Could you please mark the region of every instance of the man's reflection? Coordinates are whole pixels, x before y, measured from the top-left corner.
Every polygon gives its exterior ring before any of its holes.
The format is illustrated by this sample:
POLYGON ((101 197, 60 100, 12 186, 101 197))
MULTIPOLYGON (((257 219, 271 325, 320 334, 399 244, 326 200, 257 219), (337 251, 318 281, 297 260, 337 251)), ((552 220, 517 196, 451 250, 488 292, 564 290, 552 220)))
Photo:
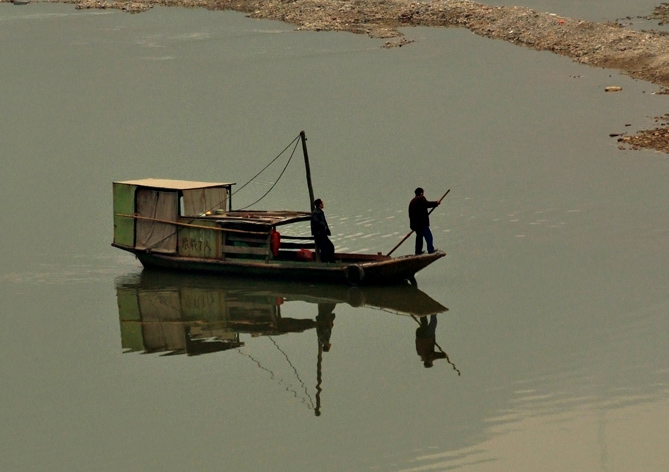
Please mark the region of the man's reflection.
POLYGON ((436 341, 436 337, 437 315, 430 315, 429 323, 426 316, 420 318, 420 325, 416 330, 416 350, 422 361, 425 368, 432 368, 434 359, 442 359, 447 357, 446 353, 444 352, 435 351, 436 341))

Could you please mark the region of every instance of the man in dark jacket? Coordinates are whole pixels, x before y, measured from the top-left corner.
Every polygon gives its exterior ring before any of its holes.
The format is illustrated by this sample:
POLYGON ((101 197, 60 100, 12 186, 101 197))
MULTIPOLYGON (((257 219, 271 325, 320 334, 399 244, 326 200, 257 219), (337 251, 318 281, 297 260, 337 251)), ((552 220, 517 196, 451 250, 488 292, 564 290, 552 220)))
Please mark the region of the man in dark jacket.
POLYGON ((321 199, 316 199, 314 202, 314 210, 311 219, 311 232, 314 238, 317 249, 319 251, 322 262, 335 262, 335 249, 333 244, 328 238, 331 234, 323 211, 324 203, 321 199))
POLYGON ((419 255, 423 253, 423 239, 426 240, 428 253, 432 253, 436 250, 433 245, 433 237, 429 225, 429 216, 428 209, 438 206, 440 202, 434 201, 428 201, 424 195, 424 190, 420 187, 415 190, 415 198, 412 199, 409 205, 409 209, 410 229, 416 232, 415 250, 415 254, 419 255))

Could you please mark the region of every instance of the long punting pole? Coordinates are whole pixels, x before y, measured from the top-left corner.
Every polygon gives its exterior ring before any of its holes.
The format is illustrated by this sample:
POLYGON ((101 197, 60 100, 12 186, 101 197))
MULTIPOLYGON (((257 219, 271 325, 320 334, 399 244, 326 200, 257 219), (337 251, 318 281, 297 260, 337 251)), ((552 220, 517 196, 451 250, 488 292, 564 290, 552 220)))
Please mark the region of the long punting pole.
POLYGON ((301 139, 304 158, 305 162, 306 176, 309 194, 310 202, 309 207, 311 212, 315 211, 314 210, 314 198, 315 200, 312 184, 311 177, 310 168, 307 149, 306 142, 306 136, 304 131, 301 131, 300 134, 301 139))
MULTIPOLYGON (((389 252, 385 256, 390 256, 393 252, 409 238, 414 231, 412 230, 389 252)), ((442 201, 450 191, 450 189, 448 189, 442 197, 438 200, 439 205, 442 201)), ((432 213, 436 207, 433 207, 428 213, 428 215, 432 213)))

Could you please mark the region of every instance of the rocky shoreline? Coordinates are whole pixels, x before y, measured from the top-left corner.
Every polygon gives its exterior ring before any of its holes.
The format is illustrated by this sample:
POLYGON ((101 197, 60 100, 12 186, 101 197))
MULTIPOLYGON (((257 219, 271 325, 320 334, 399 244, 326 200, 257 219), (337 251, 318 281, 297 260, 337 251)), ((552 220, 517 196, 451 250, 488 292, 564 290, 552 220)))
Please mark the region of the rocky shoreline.
MULTIPOLYGON (((231 10, 247 13, 251 18, 283 21, 295 25, 298 30, 329 31, 344 31, 387 39, 383 47, 400 47, 411 42, 398 29, 414 26, 435 27, 463 27, 481 36, 507 41, 517 45, 567 56, 579 63, 620 71, 633 78, 659 85, 658 93, 669 93, 669 35, 658 31, 637 31, 626 28, 618 22, 597 23, 536 11, 526 7, 512 6, 493 7, 467 0, 436 0, 432 2, 403 0, 144 0, 129 2, 114 0, 48 0, 55 3, 72 3, 77 8, 113 8, 132 13, 144 12, 156 5, 231 10)), ((636 141, 631 137, 619 138, 622 147, 627 143, 632 149, 651 148, 669 154, 669 134, 664 126, 655 130, 640 132, 636 141)), ((660 24, 668 23, 669 17, 669 4, 661 4, 644 19, 654 19, 660 24)))

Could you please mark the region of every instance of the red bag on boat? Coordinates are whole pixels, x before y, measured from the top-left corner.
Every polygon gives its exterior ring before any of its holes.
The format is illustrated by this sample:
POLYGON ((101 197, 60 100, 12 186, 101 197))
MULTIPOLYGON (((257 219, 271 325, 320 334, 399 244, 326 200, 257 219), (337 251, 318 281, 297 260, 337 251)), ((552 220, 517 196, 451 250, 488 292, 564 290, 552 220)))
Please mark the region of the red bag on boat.
POLYGON ((301 249, 297 251, 297 258, 298 260, 307 261, 311 261, 315 258, 313 252, 307 249, 301 249))
POLYGON ((274 257, 277 257, 279 252, 280 242, 280 233, 275 230, 272 230, 271 236, 270 243, 271 250, 274 257))

